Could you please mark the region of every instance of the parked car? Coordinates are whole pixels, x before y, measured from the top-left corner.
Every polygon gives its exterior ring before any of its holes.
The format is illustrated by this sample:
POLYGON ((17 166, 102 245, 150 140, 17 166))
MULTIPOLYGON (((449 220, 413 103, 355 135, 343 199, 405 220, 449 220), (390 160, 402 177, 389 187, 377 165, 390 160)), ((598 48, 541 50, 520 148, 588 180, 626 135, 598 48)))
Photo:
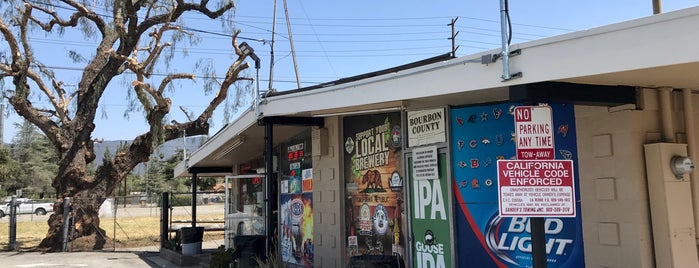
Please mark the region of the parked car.
MULTIPOLYGON (((17 214, 28 214, 45 215, 50 212, 54 211, 53 207, 54 203, 52 202, 46 202, 40 201, 24 198, 17 198, 16 201, 19 204, 17 208, 17 214)), ((0 218, 4 217, 10 213, 10 203, 7 198, 0 207, 0 218)))

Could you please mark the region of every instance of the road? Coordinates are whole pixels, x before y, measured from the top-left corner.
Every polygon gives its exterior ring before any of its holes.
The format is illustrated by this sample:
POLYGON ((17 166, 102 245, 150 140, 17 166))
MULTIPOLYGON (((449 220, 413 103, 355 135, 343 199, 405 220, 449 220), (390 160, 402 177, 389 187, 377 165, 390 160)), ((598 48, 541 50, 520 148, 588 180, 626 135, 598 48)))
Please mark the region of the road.
MULTIPOLYGON (((144 217, 159 216, 161 215, 161 211, 160 207, 153 206, 145 207, 130 206, 124 207, 120 206, 116 208, 116 218, 144 217)), ((201 205, 197 206, 197 215, 209 215, 220 214, 222 219, 224 212, 224 204, 220 203, 215 204, 201 205)), ((17 222, 47 221, 52 212, 45 215, 23 214, 17 216, 17 222)), ((172 216, 191 215, 191 206, 178 206, 172 208, 172 216)), ((106 213, 101 213, 100 218, 113 218, 114 214, 106 213)), ((9 216, 6 216, 0 219, 0 223, 5 223, 9 222, 9 216)))

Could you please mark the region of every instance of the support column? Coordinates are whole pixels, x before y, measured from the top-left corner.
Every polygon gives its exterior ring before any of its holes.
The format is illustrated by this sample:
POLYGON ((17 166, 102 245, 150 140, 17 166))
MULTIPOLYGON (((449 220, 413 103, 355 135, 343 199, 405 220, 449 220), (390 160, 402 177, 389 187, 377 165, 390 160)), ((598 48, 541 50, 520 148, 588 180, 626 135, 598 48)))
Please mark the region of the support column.
POLYGON ((191 210, 192 216, 191 227, 194 228, 196 227, 196 204, 197 186, 197 182, 198 178, 197 177, 197 173, 193 173, 192 176, 192 187, 191 192, 192 190, 191 210))
POLYGON ((266 177, 264 182, 265 192, 265 210, 266 214, 265 222, 266 244, 265 246, 266 252, 273 252, 271 248, 273 236, 273 217, 271 200, 276 199, 271 197, 274 193, 272 189, 272 183, 274 174, 273 165, 273 124, 270 122, 265 122, 265 171, 266 177))

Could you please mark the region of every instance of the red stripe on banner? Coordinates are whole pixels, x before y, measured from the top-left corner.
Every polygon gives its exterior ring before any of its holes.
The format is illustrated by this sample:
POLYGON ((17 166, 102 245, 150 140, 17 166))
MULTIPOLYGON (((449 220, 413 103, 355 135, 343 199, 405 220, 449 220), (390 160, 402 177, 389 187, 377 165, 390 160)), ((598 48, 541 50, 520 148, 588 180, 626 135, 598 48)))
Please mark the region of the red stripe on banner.
POLYGON ((453 184, 454 194, 461 209, 465 216, 467 221, 471 227, 479 241, 480 241, 481 245, 491 258, 499 267, 503 268, 507 268, 508 266, 499 261, 488 248, 486 244, 482 233, 481 233, 479 228, 472 217, 465 203, 461 194, 458 189, 459 189, 454 179, 452 179, 453 184))

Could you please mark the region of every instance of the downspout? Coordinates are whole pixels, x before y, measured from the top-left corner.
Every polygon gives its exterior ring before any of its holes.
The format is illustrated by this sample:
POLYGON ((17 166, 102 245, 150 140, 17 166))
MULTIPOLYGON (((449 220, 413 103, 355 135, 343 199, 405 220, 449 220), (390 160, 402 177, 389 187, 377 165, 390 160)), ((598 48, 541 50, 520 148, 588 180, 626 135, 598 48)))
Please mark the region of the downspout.
POLYGON ((671 100, 672 88, 668 87, 658 89, 659 93, 660 107, 662 128, 663 134, 663 141, 669 143, 676 143, 674 128, 672 118, 672 105, 671 100))
MULTIPOLYGON (((687 151, 689 159, 693 159, 696 155, 696 151, 695 147, 696 143, 696 134, 694 122, 692 93, 692 89, 687 88, 682 89, 683 97, 683 104, 684 120, 687 143, 687 151)), ((694 170, 689 173, 691 185, 692 185, 691 189, 694 212, 694 223, 695 229, 699 224, 699 183, 697 180, 696 171, 694 170)), ((695 239, 699 246, 699 236, 695 230, 695 239)))

